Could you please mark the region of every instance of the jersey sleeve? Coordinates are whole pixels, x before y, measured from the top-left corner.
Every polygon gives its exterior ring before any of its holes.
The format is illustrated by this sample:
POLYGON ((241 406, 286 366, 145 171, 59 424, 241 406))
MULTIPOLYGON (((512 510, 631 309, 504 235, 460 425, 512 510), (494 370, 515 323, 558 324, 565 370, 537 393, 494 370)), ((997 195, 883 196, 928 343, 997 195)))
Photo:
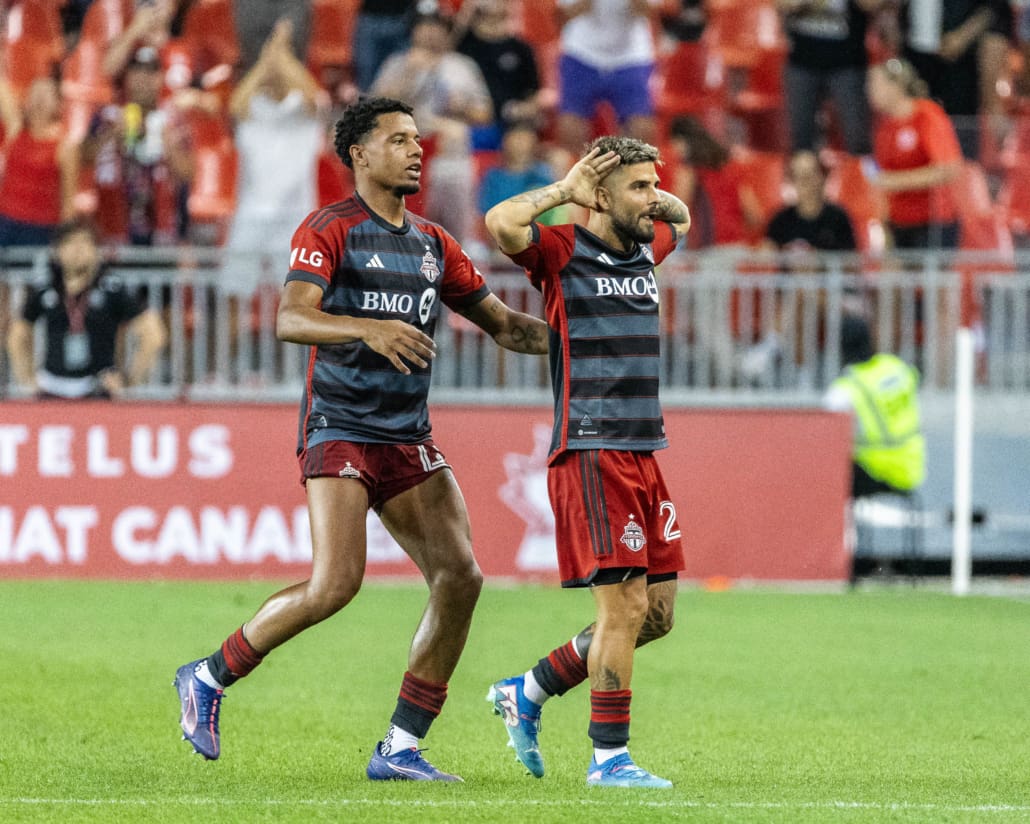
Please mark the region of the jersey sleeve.
POLYGON ((675 250, 679 240, 679 234, 676 229, 672 224, 665 221, 655 221, 655 237, 652 243, 652 250, 654 257, 654 262, 657 264, 666 258, 671 252, 675 250))
POLYGON ((490 290, 481 274, 457 241, 446 232, 441 232, 440 236, 444 254, 444 277, 441 287, 440 295, 443 303, 453 310, 458 310, 478 303, 490 295, 490 290))
POLYGON ((533 222, 531 227, 532 237, 530 245, 523 251, 509 255, 511 260, 525 269, 532 284, 539 289, 547 278, 557 276, 571 257, 574 244, 574 225, 568 224, 552 227, 533 222))
POLYGON ((286 277, 286 282, 297 281, 312 283, 324 291, 328 288, 337 265, 337 245, 327 233, 312 227, 309 220, 305 220, 295 232, 291 244, 290 269, 286 277))

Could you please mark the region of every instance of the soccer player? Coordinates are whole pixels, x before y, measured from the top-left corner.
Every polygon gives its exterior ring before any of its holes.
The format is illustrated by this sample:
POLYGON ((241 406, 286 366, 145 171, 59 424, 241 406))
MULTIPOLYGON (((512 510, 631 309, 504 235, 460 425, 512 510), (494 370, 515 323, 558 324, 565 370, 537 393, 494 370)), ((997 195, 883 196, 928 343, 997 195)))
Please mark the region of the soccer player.
POLYGON ((532 283, 543 292, 550 337, 550 360, 555 401, 555 417, 549 456, 548 487, 555 518, 559 573, 564 587, 590 587, 595 602, 596 621, 524 674, 494 683, 487 698, 504 721, 517 757, 535 777, 545 773, 537 736, 542 703, 589 678, 591 691, 589 734, 595 751, 585 779, 590 786, 671 787, 671 783, 637 766, 628 753, 633 649, 664 635, 671 629, 678 571, 684 566, 675 509, 652 451, 668 446, 659 401, 659 297, 653 270, 689 228, 689 212, 681 201, 658 188, 657 148, 629 137, 601 137, 560 182, 505 200, 486 213, 487 226, 502 251, 527 270, 532 283), (587 224, 547 227, 535 221, 546 210, 571 202, 589 210, 587 224))
POLYGON ((298 457, 307 495, 312 537, 312 577, 273 595, 210 656, 181 666, 176 673, 184 738, 208 760, 220 756, 219 717, 224 689, 248 674, 278 645, 343 608, 356 595, 363 577, 366 553, 365 515, 370 506, 426 578, 429 602, 416 630, 395 709, 386 736, 375 747, 366 771, 370 779, 460 781, 424 760, 418 746, 444 703, 448 683, 464 645, 483 578, 472 553, 468 515, 449 465, 431 436, 427 402, 435 345, 432 337, 442 302, 482 328, 502 346, 517 352, 544 354, 547 350, 546 325, 540 320, 511 310, 492 293, 459 245, 444 229, 405 210, 405 196, 419 191, 422 162, 420 139, 410 105, 388 98, 363 98, 347 109, 335 127, 335 149, 345 164, 355 170, 355 195, 314 212, 297 229, 277 319, 278 338, 311 346, 305 394, 301 405, 298 457))

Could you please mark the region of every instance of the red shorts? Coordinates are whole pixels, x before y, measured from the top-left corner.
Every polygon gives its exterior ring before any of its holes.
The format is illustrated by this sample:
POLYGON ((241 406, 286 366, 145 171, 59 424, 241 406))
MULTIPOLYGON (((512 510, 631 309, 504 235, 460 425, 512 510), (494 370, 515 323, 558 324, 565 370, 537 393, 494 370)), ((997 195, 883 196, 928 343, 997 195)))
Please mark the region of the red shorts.
POLYGON ((370 506, 378 512, 388 500, 419 484, 433 474, 449 466, 432 439, 419 444, 392 444, 339 441, 326 441, 301 451, 299 457, 302 485, 310 478, 321 477, 353 478, 362 482, 368 490, 370 506))
POLYGON ((548 469, 549 494, 556 521, 557 554, 562 587, 588 586, 600 570, 617 568, 644 569, 648 575, 674 574, 685 567, 676 512, 655 458, 651 453, 608 450, 569 450, 558 458, 548 469))

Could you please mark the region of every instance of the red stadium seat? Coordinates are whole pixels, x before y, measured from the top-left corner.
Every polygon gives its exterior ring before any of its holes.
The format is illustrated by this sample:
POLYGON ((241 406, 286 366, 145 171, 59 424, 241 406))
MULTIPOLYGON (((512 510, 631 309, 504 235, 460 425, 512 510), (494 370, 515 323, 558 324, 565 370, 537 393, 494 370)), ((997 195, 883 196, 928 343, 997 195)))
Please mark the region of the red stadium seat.
POLYGON ((883 251, 885 246, 884 207, 882 195, 868 180, 863 172, 860 158, 843 152, 837 155, 830 164, 825 190, 827 198, 844 208, 850 216, 859 251, 878 253, 883 251))
POLYGON ((4 51, 4 77, 18 95, 23 95, 31 83, 38 78, 52 76, 61 56, 50 43, 23 39, 6 43, 4 51))
POLYGON ((51 0, 19 0, 10 4, 5 23, 5 41, 10 42, 25 39, 37 42, 49 42, 58 50, 63 49, 63 39, 59 8, 60 4, 51 0))
POLYGON ((722 57, 723 63, 730 68, 750 68, 758 62, 764 51, 785 51, 786 44, 779 16, 773 3, 766 0, 751 0, 753 1, 728 4, 723 8, 716 8, 709 13, 708 29, 715 45, 722 57))
POLYGON ((782 77, 787 52, 781 48, 768 48, 756 51, 752 65, 737 70, 740 80, 740 88, 729 95, 728 112, 744 121, 747 132, 747 142, 751 147, 766 151, 787 151, 788 139, 782 77))
POLYGON ((237 153, 231 141, 227 139, 220 144, 196 146, 194 153, 194 176, 191 182, 187 205, 191 221, 202 224, 213 224, 217 227, 219 242, 224 242, 229 222, 235 209, 236 201, 237 153))
POLYGON ((22 0, 13 4, 8 11, 4 24, 3 39, 4 75, 13 88, 21 95, 36 78, 52 76, 64 53, 64 43, 57 4, 40 0, 22 0))
POLYGON ((983 168, 978 162, 972 160, 963 162, 962 171, 952 185, 952 189, 960 220, 974 220, 994 213, 994 204, 991 196, 989 183, 983 168))
POLYGON ((234 66, 239 61, 239 45, 236 34, 232 0, 198 0, 188 12, 183 25, 182 39, 192 56, 195 71, 203 73, 218 65, 234 66))
POLYGON ((317 169, 317 181, 318 203, 319 208, 343 200, 354 192, 354 182, 352 170, 345 166, 335 152, 334 147, 328 146, 319 154, 317 169))
POLYGON ((311 14, 311 34, 309 39, 307 55, 307 66, 317 78, 324 66, 350 66, 353 35, 353 27, 360 5, 359 0, 313 0, 311 14))
POLYGON ((784 205, 785 173, 786 160, 783 153, 778 152, 758 151, 739 147, 734 149, 729 163, 739 167, 741 179, 748 183, 756 195, 766 222, 784 205))
POLYGON ((1030 236, 1030 157, 1028 162, 1016 165, 1006 170, 1004 180, 998 195, 998 203, 1005 211, 1008 226, 1013 234, 1022 237, 1030 236))
POLYGON ((521 21, 518 27, 520 36, 528 42, 535 48, 557 43, 560 37, 560 29, 558 13, 558 5, 556 0, 521 0, 521 21))
POLYGON ((664 121, 678 115, 691 114, 706 122, 710 114, 721 110, 725 99, 725 72, 719 54, 703 41, 678 43, 674 50, 659 57, 653 79, 655 101, 659 116, 664 121))

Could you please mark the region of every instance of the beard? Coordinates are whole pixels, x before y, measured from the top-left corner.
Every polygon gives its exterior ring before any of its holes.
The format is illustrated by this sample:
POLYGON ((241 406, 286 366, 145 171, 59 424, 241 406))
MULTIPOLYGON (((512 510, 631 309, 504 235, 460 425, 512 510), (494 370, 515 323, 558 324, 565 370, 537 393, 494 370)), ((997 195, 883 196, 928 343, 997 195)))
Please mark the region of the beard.
POLYGON ((393 187, 393 194, 399 197, 417 194, 420 190, 420 183, 405 183, 393 187))
POLYGON ((638 217, 632 220, 617 219, 612 221, 612 227, 615 233, 625 242, 644 244, 652 242, 655 236, 654 222, 645 227, 641 223, 642 217, 638 217))

